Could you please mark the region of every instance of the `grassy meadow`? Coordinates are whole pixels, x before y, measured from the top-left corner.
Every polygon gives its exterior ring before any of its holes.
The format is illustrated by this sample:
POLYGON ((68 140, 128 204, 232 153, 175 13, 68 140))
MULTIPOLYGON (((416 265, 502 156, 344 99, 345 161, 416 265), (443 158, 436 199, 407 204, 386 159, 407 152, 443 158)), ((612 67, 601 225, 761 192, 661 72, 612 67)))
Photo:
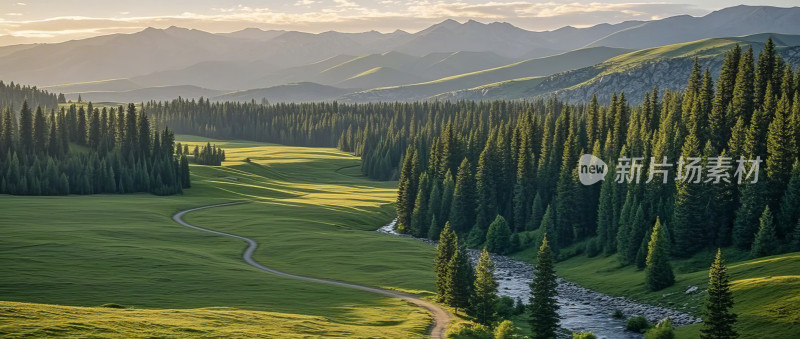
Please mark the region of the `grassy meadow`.
MULTIPOLYGON (((734 310, 739 316, 737 327, 741 338, 800 338, 800 252, 791 253, 748 260, 741 258, 747 255, 731 249, 722 252, 728 258, 727 263, 735 301, 734 310)), ((676 284, 658 292, 650 292, 645 285, 644 272, 630 266, 621 267, 615 256, 590 258, 580 255, 558 263, 557 270, 559 276, 578 283, 585 287, 613 295, 623 296, 653 304, 658 304, 699 314, 706 296, 705 290, 708 282, 708 269, 699 265, 709 266, 713 259, 711 251, 699 254, 691 259, 673 262, 676 272, 676 284), (691 294, 684 293, 689 286, 698 286, 702 292, 691 294)), ((699 338, 700 324, 677 328, 676 338, 699 338)))
MULTIPOLYGON (((267 274, 241 262, 240 256, 245 244, 239 240, 215 236, 179 226, 170 219, 175 212, 188 208, 236 200, 250 200, 254 202, 188 213, 186 220, 197 225, 240 234, 257 240, 261 245, 254 258, 262 263, 289 272, 429 294, 433 287, 432 248, 417 241, 382 235, 372 231, 393 218, 394 183, 370 181, 360 175, 358 159, 337 150, 281 146, 250 142, 212 141, 226 150, 228 160, 221 167, 192 166, 192 187, 182 195, 163 197, 144 194, 53 197, 0 196, 2 236, 0 240, 0 264, 5 269, 0 281, 0 336, 87 336, 93 333, 104 336, 184 336, 188 335, 252 337, 256 333, 305 336, 328 336, 355 337, 413 337, 425 335, 430 317, 421 309, 399 300, 327 285, 300 282, 267 274), (109 303, 123 305, 126 309, 97 307, 109 303), (145 325, 153 332, 137 332, 145 325)), ((179 142, 206 143, 206 139, 178 135, 179 142)))

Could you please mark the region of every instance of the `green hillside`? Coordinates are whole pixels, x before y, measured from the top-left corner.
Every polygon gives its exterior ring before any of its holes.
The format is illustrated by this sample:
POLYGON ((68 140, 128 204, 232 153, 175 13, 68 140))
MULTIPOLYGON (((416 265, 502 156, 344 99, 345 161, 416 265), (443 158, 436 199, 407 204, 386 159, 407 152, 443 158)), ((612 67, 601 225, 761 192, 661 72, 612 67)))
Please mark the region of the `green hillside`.
MULTIPOLYGON (((736 259, 747 255, 731 249, 723 250, 723 254, 734 259, 728 262, 728 268, 735 300, 734 310, 739 316, 737 327, 741 338, 771 337, 780 338, 793 338, 800 337, 800 256, 799 252, 747 260, 736 259)), ((592 258, 577 256, 558 264, 558 274, 565 279, 576 282, 585 287, 613 295, 623 296, 650 303, 686 310, 697 314, 702 309, 708 278, 708 271, 697 267, 711 265, 712 253, 702 253, 693 258, 674 262, 678 272, 675 285, 656 292, 650 292, 645 283, 644 272, 630 266, 621 267, 616 256, 592 258), (698 286, 701 292, 690 294, 684 292, 691 286, 698 286)), ((693 338, 698 336, 701 325, 697 324, 677 329, 677 338, 693 338)), ((534 253, 523 253, 521 257, 526 257, 534 253)))

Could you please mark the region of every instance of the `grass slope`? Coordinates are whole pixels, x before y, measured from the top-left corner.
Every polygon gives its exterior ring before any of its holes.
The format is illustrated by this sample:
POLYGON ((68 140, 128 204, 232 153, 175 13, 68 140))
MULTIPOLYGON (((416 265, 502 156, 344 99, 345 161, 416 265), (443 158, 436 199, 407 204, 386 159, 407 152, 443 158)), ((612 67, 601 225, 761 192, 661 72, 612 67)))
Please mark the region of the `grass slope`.
POLYGON ((534 77, 545 76, 569 70, 590 66, 630 51, 625 49, 603 47, 585 48, 557 55, 523 61, 489 69, 455 75, 417 84, 379 88, 351 94, 345 97, 358 101, 363 98, 369 100, 418 100, 428 98, 441 93, 473 88, 484 85, 525 77, 534 77))
MULTIPOLYGON (((736 328, 742 338, 774 337, 779 338, 800 338, 800 252, 748 260, 737 260, 745 255, 734 250, 723 250, 723 254, 733 259, 728 264, 735 301, 734 311, 739 315, 739 320, 736 328)), ((568 280, 574 281, 588 288, 614 295, 624 296, 654 304, 659 304, 696 313, 702 309, 708 278, 707 268, 696 269, 702 262, 707 267, 712 261, 710 252, 700 254, 691 259, 673 262, 677 272, 675 285, 660 291, 652 292, 647 289, 644 283, 644 272, 631 267, 620 267, 615 256, 591 258, 577 256, 561 262, 557 266, 558 274, 568 280), (698 286, 702 292, 694 294, 686 294, 685 290, 690 286, 698 286)), ((678 328, 676 338, 694 338, 699 336, 700 324, 678 328)), ((530 253, 521 255, 530 257, 530 253)))
MULTIPOLYGON (((109 335, 127 336, 143 325, 158 332, 145 336, 170 336, 182 333, 209 336, 248 336, 248 329, 233 333, 239 325, 271 334, 295 332, 318 337, 322 328, 332 328, 332 336, 361 337, 417 337, 425 333, 430 319, 423 310, 398 300, 359 291, 297 281, 270 275, 244 264, 240 258, 244 244, 238 240, 214 236, 176 225, 169 217, 178 210, 239 199, 257 200, 253 203, 187 214, 187 220, 200 226, 229 231, 256 239, 261 245, 254 259, 288 272, 426 293, 432 291, 432 248, 416 241, 377 234, 373 230, 391 219, 394 184, 370 181, 357 174, 358 159, 336 150, 278 146, 256 143, 215 141, 225 149, 229 160, 219 167, 192 166, 193 186, 182 196, 158 197, 144 194, 53 197, 28 197, 0 196, 0 226, 5 234, 0 240, 0 266, 5 267, 0 279, 0 300, 35 304, 0 304, 0 335, 21 335, 27 333, 76 336, 88 334, 87 328, 116 327, 109 335), (94 307, 107 303, 115 303, 135 308, 143 313, 126 323, 113 320, 126 314, 94 307), (163 316, 171 312, 168 308, 194 314, 173 326, 163 316), (240 323, 208 307, 234 307, 244 319, 240 323), (31 320, 24 314, 50 315, 47 321, 31 320), (221 327, 217 332, 204 332, 211 321, 221 327), (67 308, 43 304, 59 304, 84 308, 67 308), (253 163, 241 161, 249 156, 253 163)), ((208 140, 202 138, 179 136, 178 141, 203 143, 208 140)))

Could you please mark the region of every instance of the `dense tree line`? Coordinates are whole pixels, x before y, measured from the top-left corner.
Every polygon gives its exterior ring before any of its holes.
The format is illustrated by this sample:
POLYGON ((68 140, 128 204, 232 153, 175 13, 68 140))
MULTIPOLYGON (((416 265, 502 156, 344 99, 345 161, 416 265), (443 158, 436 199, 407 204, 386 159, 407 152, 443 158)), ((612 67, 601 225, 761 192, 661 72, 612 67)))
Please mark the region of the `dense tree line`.
POLYGON ((192 153, 194 162, 201 165, 220 166, 225 159, 225 152, 223 149, 209 143, 205 146, 200 146, 196 145, 192 153))
POLYGON ((14 113, 22 106, 23 102, 27 101, 30 107, 34 107, 41 106, 45 111, 49 109, 56 109, 58 106, 57 95, 41 90, 34 86, 23 86, 13 82, 6 84, 0 79, 0 107, 6 107, 14 113))
POLYGON ((466 109, 445 120, 439 133, 428 132, 431 120, 411 123, 418 135, 411 137, 400 166, 397 202, 398 228, 403 232, 436 240, 445 221, 471 246, 484 246, 499 254, 538 244, 546 233, 555 252, 585 240, 588 254, 616 254, 622 263, 649 271, 651 288, 659 289, 672 283, 673 276, 666 257, 687 257, 702 250, 733 245, 759 256, 798 249, 800 202, 800 164, 797 160, 800 138, 800 76, 779 58, 770 39, 756 59, 751 50, 731 49, 716 81, 696 63, 685 92, 648 92, 640 106, 629 106, 624 93, 615 94, 605 107, 594 99, 585 105, 562 105, 556 101, 524 103, 492 102, 488 114, 466 109), (585 186, 578 181, 578 157, 588 152, 606 160, 611 171, 603 183, 585 186), (623 173, 614 173, 623 158, 640 158, 641 180, 637 181, 630 165, 623 173), (711 169, 727 167, 728 173, 713 178, 711 169), (665 169, 648 182, 648 168, 665 169), (693 171, 690 161, 696 157, 700 172, 693 171), (755 169, 755 159, 764 161, 755 169), (742 156, 743 167, 736 166, 742 156))
POLYGON ((362 104, 318 103, 297 104, 213 103, 205 99, 147 103, 145 107, 160 125, 169 125, 179 132, 219 138, 236 138, 296 145, 337 147, 362 157, 362 173, 376 179, 397 179, 399 189, 396 205, 400 231, 436 240, 447 221, 465 244, 503 253, 538 245, 545 233, 555 254, 580 242, 589 254, 617 255, 623 264, 645 269, 650 258, 652 272, 666 269, 663 256, 649 253, 652 246, 669 257, 686 257, 708 248, 735 246, 759 256, 796 249, 800 240, 800 163, 797 159, 800 142, 800 75, 777 54, 770 39, 758 55, 738 47, 728 51, 716 80, 695 62, 684 92, 651 90, 638 106, 630 105, 624 93, 615 94, 607 104, 593 99, 583 105, 567 105, 555 99, 529 101, 377 103, 362 104), (577 164, 580 154, 593 153, 607 162, 610 172, 602 183, 585 186, 578 181, 577 164), (718 182, 706 182, 707 170, 695 181, 684 168, 733 166, 727 174, 735 174, 739 159, 762 160, 755 184, 745 175, 755 167, 747 162, 739 178, 718 176, 718 182), (636 182, 631 171, 616 172, 622 158, 641 158, 642 180, 636 182), (650 166, 667 172, 647 179, 650 166), (658 219, 659 237, 652 237, 658 219))
POLYGON ((148 192, 160 195, 180 193, 183 188, 189 187, 189 170, 184 157, 174 158, 174 133, 168 129, 158 132, 153 131, 147 115, 137 111, 132 103, 125 111, 124 107, 97 109, 90 104, 86 107, 73 105, 59 110, 51 109, 48 115, 40 105, 34 113, 24 100, 17 115, 9 107, 3 110, 0 128, 0 193, 23 195, 51 195, 148 192))

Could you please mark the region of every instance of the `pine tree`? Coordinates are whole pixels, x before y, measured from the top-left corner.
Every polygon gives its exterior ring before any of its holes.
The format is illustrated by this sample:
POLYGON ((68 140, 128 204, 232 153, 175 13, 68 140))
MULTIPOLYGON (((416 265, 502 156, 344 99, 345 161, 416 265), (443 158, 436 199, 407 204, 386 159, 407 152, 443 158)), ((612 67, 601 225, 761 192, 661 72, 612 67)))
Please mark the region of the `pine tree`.
POLYGON ((555 216, 550 204, 545 208, 545 212, 542 218, 539 228, 541 234, 547 234, 552 240, 552 234, 555 234, 556 230, 555 229, 555 216))
POLYGON ((466 233, 474 225, 475 219, 475 210, 476 194, 474 184, 474 180, 469 162, 465 157, 459 167, 454 191, 452 205, 449 220, 452 224, 454 231, 461 234, 466 233))
POLYGON ((464 246, 458 246, 458 248, 454 253, 447 266, 446 288, 444 289, 449 293, 444 297, 448 306, 454 307, 456 315, 458 312, 458 308, 468 308, 474 282, 474 273, 464 246))
POLYGON ((429 196, 428 189, 430 185, 428 178, 427 173, 422 173, 420 178, 418 191, 415 202, 411 218, 410 229, 409 233, 416 237, 425 237, 429 228, 430 228, 428 216, 428 200, 429 196))
POLYGON ((33 130, 33 118, 31 110, 28 106, 27 101, 24 101, 20 112, 19 123, 19 147, 22 153, 29 153, 34 151, 33 130))
POLYGON ((45 154, 47 150, 47 140, 49 132, 46 119, 44 115, 41 107, 38 107, 34 116, 33 129, 33 148, 34 153, 39 154, 45 154))
POLYGON ((438 220, 442 202, 441 201, 442 198, 441 185, 434 177, 431 190, 428 199, 427 218, 429 226, 427 233, 428 238, 432 240, 438 239, 442 226, 440 225, 438 220))
POLYGON ((790 105, 788 97, 785 92, 781 99, 772 121, 769 125, 767 137, 767 147, 766 172, 769 179, 769 190, 767 199, 769 205, 776 207, 786 187, 791 176, 792 167, 797 155, 797 148, 792 128, 790 126, 790 105))
POLYGON ((755 74, 754 87, 754 95, 755 107, 758 109, 762 108, 769 95, 766 90, 768 86, 772 84, 775 71, 776 71, 776 53, 774 44, 771 37, 769 37, 759 55, 755 74))
POLYGON ((532 338, 541 339, 547 339, 556 338, 559 327, 560 318, 557 312, 559 308, 557 301, 557 288, 558 284, 552 254, 547 237, 545 236, 538 252, 535 276, 531 283, 531 295, 529 305, 530 317, 529 322, 531 326, 532 338))
POLYGON ((503 255, 509 253, 511 249, 510 237, 511 233, 509 226, 505 218, 498 214, 490 225, 486 237, 486 248, 489 252, 503 255))
POLYGON ((737 316, 732 310, 734 303, 733 297, 730 288, 730 283, 725 263, 722 257, 721 250, 718 249, 715 259, 709 271, 708 295, 703 312, 703 328, 702 326, 700 337, 704 339, 733 339, 739 337, 734 328, 737 316))
POLYGON ((15 130, 14 117, 12 112, 7 108, 5 108, 2 113, 0 124, 2 127, 2 131, 0 134, 0 159, 2 159, 8 155, 9 151, 13 146, 15 134, 15 130))
POLYGON ((747 51, 743 54, 740 60, 735 83, 732 101, 733 115, 732 119, 740 118, 744 119, 745 123, 749 123, 754 106, 753 98, 754 80, 754 63, 752 46, 749 46, 747 51))
MULTIPOLYGON (((633 217, 630 222, 630 227, 627 234, 623 238, 628 244, 618 253, 621 257, 621 262, 625 264, 635 264, 636 262, 637 253, 640 251, 641 245, 645 238, 646 232, 647 234, 648 224, 642 207, 640 203, 633 214, 632 212, 633 217)), ((647 257, 644 254, 643 252, 643 257, 647 257)))
POLYGON ((778 244, 775 228, 773 215, 768 205, 766 206, 759 220, 760 225, 751 249, 751 255, 754 257, 758 257, 771 255, 775 253, 775 248, 778 244))
POLYGON ((405 228, 411 221, 411 216, 416 198, 416 190, 414 186, 414 181, 417 179, 414 177, 413 164, 413 156, 415 155, 415 151, 413 147, 409 146, 405 154, 402 168, 400 172, 400 178, 398 184, 398 193, 395 206, 398 219, 398 226, 405 228))
POLYGON ((492 261, 485 247, 482 251, 475 269, 475 279, 473 291, 470 301, 469 315, 475 318, 475 322, 489 326, 495 320, 497 316, 495 312, 498 298, 497 295, 498 284, 495 280, 494 275, 495 265, 492 261))
POLYGON ((737 44, 734 48, 726 53, 717 83, 713 106, 709 119, 709 136, 716 151, 721 151, 730 137, 729 134, 729 128, 733 126, 736 120, 731 120, 727 115, 727 109, 731 106, 741 54, 741 47, 737 44))
POLYGON ((88 138, 88 146, 95 150, 99 147, 100 143, 101 135, 101 126, 99 110, 97 109, 90 113, 91 117, 89 121, 88 138))
POLYGON ((450 291, 448 291, 447 278, 448 273, 447 271, 448 265, 454 254, 457 249, 457 237, 450 227, 450 223, 448 221, 440 234, 439 242, 436 247, 437 251, 434 263, 436 276, 435 287, 436 285, 437 296, 438 300, 444 302, 446 297, 450 291))
POLYGON ((529 218, 527 227, 526 228, 527 231, 531 231, 536 229, 540 226, 541 222, 543 216, 545 211, 545 207, 542 200, 541 196, 538 191, 534 198, 531 209, 531 214, 529 218))
POLYGON ((455 183, 454 178, 451 172, 447 171, 445 175, 444 180, 442 186, 442 195, 441 208, 437 212, 437 218, 442 225, 444 222, 449 221, 450 212, 451 212, 454 193, 455 187, 455 183))
POLYGON ((490 137, 479 157, 475 178, 477 193, 477 202, 476 219, 474 227, 484 230, 488 229, 489 224, 498 211, 497 201, 498 201, 497 183, 495 181, 499 179, 499 174, 496 168, 499 164, 498 154, 492 137, 490 137))
POLYGON ((605 253, 611 253, 611 248, 615 242, 611 239, 616 237, 616 234, 612 234, 614 218, 613 215, 614 208, 612 204, 613 194, 612 184, 614 185, 613 180, 604 180, 601 186, 600 196, 598 204, 597 221, 597 233, 599 245, 605 253))
POLYGON ((674 275, 668 258, 669 248, 669 242, 663 229, 664 229, 658 217, 651 233, 647 254, 645 274, 646 276, 646 283, 652 291, 657 291, 674 284, 674 275))
POLYGON ((86 145, 87 131, 87 124, 86 113, 83 106, 78 108, 77 115, 78 120, 77 121, 77 128, 75 134, 72 136, 75 142, 80 145, 86 145))
MULTIPOLYGON (((684 180, 677 180, 676 185, 676 194, 674 212, 671 224, 674 238, 674 254, 678 256, 688 256, 695 253, 707 243, 708 231, 700 225, 706 225, 706 220, 704 216, 704 208, 708 202, 704 200, 704 193, 702 189, 702 185, 684 180)), ((680 153, 687 165, 690 157, 700 157, 699 141, 696 135, 696 131, 691 131, 687 137, 680 153)), ((688 172, 684 169, 684 176, 688 172)))
POLYGON ((190 172, 188 160, 185 154, 180 157, 181 183, 182 187, 185 188, 191 188, 190 172))
POLYGON ((152 149, 151 140, 151 130, 150 126, 149 119, 146 114, 140 114, 138 122, 138 133, 139 149, 138 153, 141 157, 146 158, 150 157, 150 153, 152 149))
POLYGON ((796 160, 793 166, 792 172, 792 176, 782 198, 779 212, 777 215, 777 232, 780 237, 788 238, 791 234, 792 228, 800 217, 800 194, 800 160, 796 160))

